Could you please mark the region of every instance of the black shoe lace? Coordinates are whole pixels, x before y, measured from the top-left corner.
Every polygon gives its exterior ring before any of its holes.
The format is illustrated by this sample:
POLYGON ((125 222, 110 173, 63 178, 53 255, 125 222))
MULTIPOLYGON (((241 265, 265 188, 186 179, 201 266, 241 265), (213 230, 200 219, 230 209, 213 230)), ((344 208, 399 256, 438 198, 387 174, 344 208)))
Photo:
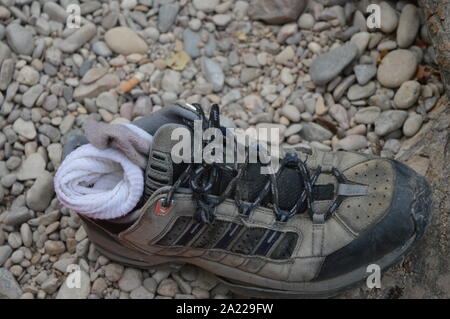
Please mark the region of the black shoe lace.
MULTIPOLYGON (((314 219, 327 220, 342 202, 342 197, 338 195, 324 215, 316 214, 313 207, 314 198, 313 193, 313 187, 322 171, 322 167, 318 166, 313 174, 309 173, 306 163, 293 153, 288 153, 281 161, 278 171, 268 175, 268 180, 256 199, 250 204, 243 203, 238 181, 242 178, 248 164, 248 152, 246 152, 246 159, 244 163, 236 164, 232 167, 222 163, 190 163, 187 168, 179 177, 170 189, 162 203, 163 207, 169 207, 176 191, 181 185, 188 184, 193 191, 193 196, 197 204, 196 219, 210 225, 215 219, 215 208, 224 201, 234 192, 234 199, 240 214, 247 217, 253 209, 261 205, 266 196, 271 192, 273 208, 278 222, 285 222, 296 215, 305 202, 308 214, 314 219), (279 205, 278 186, 277 181, 284 168, 295 169, 303 182, 304 188, 297 201, 290 210, 282 210, 279 205), (220 175, 220 170, 230 172, 233 177, 223 192, 219 196, 211 197, 211 192, 220 175)), ((225 129, 220 127, 219 106, 215 103, 211 109, 208 120, 199 104, 192 104, 196 109, 203 124, 203 130, 210 128, 225 129)), ((339 182, 346 182, 345 177, 335 168, 331 168, 331 172, 339 182)))

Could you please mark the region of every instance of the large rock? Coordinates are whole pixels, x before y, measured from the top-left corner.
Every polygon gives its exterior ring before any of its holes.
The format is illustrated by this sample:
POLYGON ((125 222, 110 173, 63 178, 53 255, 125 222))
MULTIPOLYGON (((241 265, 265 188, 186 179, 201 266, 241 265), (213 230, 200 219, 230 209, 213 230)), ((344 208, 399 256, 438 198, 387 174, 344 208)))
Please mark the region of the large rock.
POLYGON ((28 56, 32 54, 34 46, 33 36, 29 30, 16 23, 8 25, 6 29, 6 35, 9 46, 13 50, 18 54, 26 55, 28 56))
POLYGON ((49 206, 50 202, 54 195, 53 176, 48 171, 44 171, 36 180, 32 187, 28 191, 26 195, 26 200, 27 206, 31 209, 35 211, 44 211, 49 206))
POLYGON ((22 291, 19 285, 14 277, 8 270, 4 268, 0 268, 0 299, 4 298, 15 299, 19 298, 22 294, 22 291))
POLYGON ((311 63, 310 69, 310 73, 311 77, 315 84, 319 85, 323 85, 338 76, 342 70, 354 60, 358 53, 358 48, 355 44, 351 43, 347 43, 330 51, 319 56, 311 63))
POLYGON ((133 53, 146 54, 149 50, 148 46, 145 41, 132 30, 126 27, 118 27, 108 30, 105 34, 105 40, 108 47, 116 53, 125 55, 129 55, 133 53))
POLYGON ((262 20, 267 23, 272 24, 283 24, 289 22, 295 21, 304 10, 307 4, 307 0, 254 0, 250 6, 249 11, 249 15, 251 19, 256 20, 262 20))
POLYGON ((413 77, 416 72, 417 66, 417 60, 414 54, 410 51, 402 49, 397 49, 399 50, 392 51, 385 56, 381 62, 378 69, 377 76, 378 81, 384 86, 390 88, 395 88, 399 87, 402 83, 409 80, 413 77))

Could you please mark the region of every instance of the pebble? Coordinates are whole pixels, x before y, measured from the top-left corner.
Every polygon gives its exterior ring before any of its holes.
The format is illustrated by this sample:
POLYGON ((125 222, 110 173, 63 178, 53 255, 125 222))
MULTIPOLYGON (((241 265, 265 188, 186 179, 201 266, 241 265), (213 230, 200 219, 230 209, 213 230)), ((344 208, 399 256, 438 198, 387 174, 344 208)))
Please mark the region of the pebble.
POLYGON ((29 29, 21 26, 22 25, 15 23, 11 23, 6 28, 6 37, 9 45, 12 50, 18 54, 29 56, 33 51, 34 47, 34 43, 33 36, 29 29))
POLYGON ((258 78, 261 74, 261 70, 258 68, 243 68, 241 71, 240 78, 240 82, 245 84, 250 82, 258 78))
POLYGON ((399 50, 392 51, 385 56, 381 62, 378 69, 377 76, 378 81, 384 86, 390 88, 398 88, 402 83, 411 79, 414 75, 416 71, 417 67, 417 61, 415 55, 410 51, 402 49, 397 49, 399 50))
POLYGON ((193 0, 193 4, 195 8, 196 9, 205 13, 213 12, 215 9, 219 4, 219 0, 211 0, 207 1, 203 0, 193 0))
POLYGON ((354 71, 358 84, 362 86, 367 84, 377 73, 377 69, 375 65, 371 64, 359 64, 361 65, 357 65, 354 67, 354 71))
POLYGON ((11 256, 12 252, 12 248, 8 245, 3 245, 5 246, 0 246, 0 266, 2 266, 7 259, 11 256))
POLYGON ((402 127, 402 126, 406 119, 408 115, 407 111, 395 110, 389 110, 381 113, 379 117, 375 121, 375 133, 379 136, 383 136, 392 132, 402 127))
POLYGON ((178 287, 176 283, 173 279, 168 278, 161 281, 157 289, 157 293, 160 295, 170 297, 174 297, 178 292, 178 287))
POLYGON ((288 65, 290 61, 294 58, 295 54, 295 52, 292 46, 288 46, 275 57, 275 62, 279 64, 288 65))
POLYGON ((352 43, 348 43, 341 46, 321 55, 314 59, 310 67, 310 73, 311 77, 315 84, 320 85, 324 85, 334 78, 339 75, 344 68, 351 63, 358 53, 358 47, 352 43))
POLYGON ((360 33, 355 33, 351 38, 350 43, 351 43, 355 44, 358 48, 358 56, 362 55, 362 54, 366 49, 368 45, 370 38, 370 33, 366 32, 358 32, 360 33))
POLYGON ((282 43, 288 38, 296 33, 297 33, 298 27, 296 23, 289 23, 291 24, 286 24, 281 27, 277 35, 277 37, 276 39, 278 43, 282 43))
POLYGON ((342 105, 338 104, 334 104, 330 107, 329 112, 329 114, 338 122, 340 127, 344 129, 348 129, 350 125, 349 123, 349 119, 347 111, 342 105))
POLYGON ((120 81, 117 75, 113 74, 107 74, 95 82, 88 85, 81 85, 75 88, 73 96, 76 101, 81 101, 86 98, 90 98, 97 97, 101 93, 117 87, 119 85, 120 81))
POLYGON ((52 20, 57 21, 55 22, 65 23, 69 14, 66 11, 66 10, 56 3, 54 2, 46 2, 43 6, 43 12, 45 12, 50 18, 52 20))
POLYGON ((97 97, 96 102, 97 107, 102 108, 114 114, 118 112, 119 111, 119 107, 117 101, 117 95, 111 92, 103 92, 97 97))
POLYGON ((20 228, 20 232, 23 244, 26 247, 31 247, 33 239, 32 238, 32 233, 30 227, 27 223, 23 223, 20 228))
POLYGON ((202 71, 205 76, 206 80, 210 83, 212 83, 214 92, 219 92, 223 89, 225 79, 224 74, 220 65, 212 60, 208 58, 204 57, 201 62, 202 71))
POLYGON ((116 282, 120 280, 124 271, 124 267, 122 265, 114 263, 107 264, 109 265, 104 266, 105 273, 105 277, 110 281, 112 282, 116 282))
POLYGON ((24 66, 19 72, 17 79, 19 83, 27 85, 32 86, 38 83, 39 79, 39 72, 34 69, 33 67, 29 66, 24 66))
POLYGON ((298 20, 298 24, 301 29, 305 29, 309 30, 312 29, 315 23, 315 20, 313 16, 309 13, 303 13, 298 20))
POLYGON ((411 137, 415 135, 419 130, 421 127, 423 123, 423 119, 422 115, 414 113, 413 113, 408 116, 408 117, 404 123, 403 128, 403 134, 407 137, 411 137))
POLYGON ((46 171, 45 171, 39 175, 33 185, 28 191, 26 195, 26 200, 27 206, 31 209, 35 211, 44 211, 49 205, 54 195, 53 178, 52 174, 46 171))
POLYGON ((162 89, 168 92, 181 93, 182 89, 183 89, 181 83, 181 77, 180 73, 169 69, 170 70, 165 70, 161 81, 161 85, 162 89))
POLYGON ((350 87, 347 93, 347 98, 352 101, 355 100, 360 100, 368 97, 374 94, 376 90, 376 86, 375 82, 369 82, 369 83, 363 86, 356 84, 350 87))
POLYGON ((96 54, 104 57, 108 57, 112 56, 113 53, 112 52, 106 43, 102 41, 97 41, 92 45, 92 49, 96 54))
POLYGON ((212 17, 212 20, 217 26, 224 27, 230 23, 231 19, 232 19, 230 15, 226 14, 217 14, 212 17))
POLYGON ((162 5, 159 9, 158 26, 159 31, 163 33, 167 33, 174 23, 178 13, 179 9, 179 5, 175 3, 167 3, 162 5))
POLYGON ((10 246, 14 249, 15 249, 19 248, 22 244, 22 240, 20 234, 21 233, 14 232, 12 233, 10 233, 8 237, 8 242, 9 246, 10 246))
POLYGON ((199 46, 201 42, 201 38, 200 34, 189 29, 185 29, 183 32, 183 39, 184 49, 187 54, 192 58, 196 58, 200 56, 201 54, 199 46))
POLYGON ((398 22, 398 17, 397 13, 394 8, 391 7, 388 3, 383 1, 379 4, 380 8, 380 18, 381 16, 380 23, 381 23, 380 27, 381 31, 382 31, 387 34, 392 33, 397 28, 398 22))
POLYGON ((46 241, 44 246, 45 248, 46 253, 50 254, 51 255, 58 255, 63 253, 66 249, 66 248, 63 242, 61 241, 57 241, 50 240, 46 241))
POLYGON ((303 128, 300 132, 300 136, 304 139, 308 141, 318 141, 320 142, 331 139, 333 135, 330 131, 320 125, 310 122, 312 123, 303 123, 303 128))
POLYGON ((366 137, 361 135, 350 135, 345 137, 337 142, 335 147, 337 150, 341 149, 349 151, 353 151, 365 148, 366 147, 368 142, 367 141, 366 137))
POLYGON ((153 299, 154 297, 154 293, 149 292, 147 289, 141 286, 131 291, 130 296, 131 299, 153 299))
POLYGON ((296 106, 287 104, 288 105, 283 106, 281 110, 280 114, 283 115, 291 121, 294 122, 299 122, 301 117, 300 114, 300 112, 296 106))
POLYGON ((295 79, 291 72, 292 71, 288 68, 283 68, 281 71, 280 75, 280 79, 282 83, 286 85, 290 85, 290 84, 294 83, 295 79))
POLYGON ((377 119, 381 112, 380 108, 376 106, 371 106, 367 107, 361 108, 355 113, 354 118, 355 122, 358 123, 366 124, 370 124, 374 123, 376 119, 377 119))
POLYGON ((34 125, 32 121, 25 121, 21 118, 19 118, 14 122, 13 126, 13 130, 18 134, 24 137, 29 140, 33 140, 36 137, 37 133, 34 125))
POLYGON ((272 24, 283 24, 289 22, 295 21, 304 10, 308 2, 304 0, 288 0, 281 2, 275 2, 273 3, 269 2, 269 5, 260 5, 253 3, 249 8, 248 14, 252 20, 262 20, 267 23, 272 24))
POLYGON ((21 288, 19 285, 11 272, 4 268, 0 268, 0 297, 12 299, 18 299, 22 294, 23 293, 21 288))
POLYGON ((98 68, 93 68, 88 70, 84 75, 81 80, 81 83, 85 84, 89 84, 96 81, 105 75, 108 71, 108 69, 106 68, 100 67, 98 68))
POLYGON ((20 181, 39 178, 38 177, 44 172, 46 164, 42 156, 38 153, 31 154, 23 161, 21 166, 18 171, 17 175, 17 179, 20 181))
POLYGON ((64 52, 69 53, 73 53, 80 48, 94 37, 97 31, 95 24, 89 23, 84 25, 76 31, 61 42, 58 47, 64 52))
POLYGON ((420 27, 420 19, 419 12, 416 6, 412 4, 406 4, 403 8, 399 20, 397 30, 397 43, 400 48, 407 48, 413 44, 414 42, 420 27))
POLYGON ((122 275, 122 276, 118 282, 118 285, 121 290, 125 292, 130 292, 135 289, 142 285, 142 273, 138 270, 131 268, 126 268, 122 275))
POLYGON ((6 216, 4 218, 3 223, 7 225, 13 226, 17 226, 22 224, 28 221, 32 216, 29 210, 25 207, 19 207, 17 208, 11 208, 11 210, 6 212, 6 216))
POLYGON ((116 53, 124 55, 129 55, 135 53, 146 54, 149 49, 145 41, 132 30, 126 27, 118 27, 108 30, 105 34, 105 41, 107 45, 110 49, 116 53))
POLYGON ((394 99, 395 104, 398 109, 407 109, 412 106, 416 103, 421 93, 421 86, 419 82, 415 81, 405 81, 400 87, 395 94, 394 99))

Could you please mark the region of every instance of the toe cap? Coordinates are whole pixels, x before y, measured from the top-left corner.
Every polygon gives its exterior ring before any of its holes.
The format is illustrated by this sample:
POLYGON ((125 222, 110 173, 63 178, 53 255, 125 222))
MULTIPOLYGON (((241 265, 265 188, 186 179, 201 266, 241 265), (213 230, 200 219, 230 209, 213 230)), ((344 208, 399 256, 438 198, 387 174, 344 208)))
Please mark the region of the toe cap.
POLYGON ((423 176, 419 175, 408 167, 396 161, 392 161, 395 171, 395 184, 392 202, 389 210, 381 220, 344 247, 326 257, 319 274, 316 280, 328 279, 348 272, 364 265, 374 263, 385 255, 404 245, 410 239, 415 236, 415 241, 422 236, 431 217, 431 190, 430 186, 423 176))

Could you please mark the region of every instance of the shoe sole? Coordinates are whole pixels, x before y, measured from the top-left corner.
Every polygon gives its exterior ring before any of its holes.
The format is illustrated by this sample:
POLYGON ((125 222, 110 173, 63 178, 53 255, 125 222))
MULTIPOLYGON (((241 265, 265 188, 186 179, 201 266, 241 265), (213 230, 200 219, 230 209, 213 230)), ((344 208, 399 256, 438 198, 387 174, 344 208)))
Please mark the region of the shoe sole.
MULTIPOLYGON (((217 276, 220 282, 229 288, 234 293, 241 296, 260 298, 330 298, 353 286, 355 286, 366 280, 369 275, 365 266, 334 278, 321 281, 309 282, 303 284, 301 291, 291 291, 271 289, 257 287, 236 283, 222 277, 217 276)), ((383 272, 405 259, 414 249, 418 244, 423 236, 431 220, 431 211, 432 207, 431 196, 431 188, 424 177, 416 175, 415 185, 414 200, 411 213, 416 223, 416 233, 402 246, 372 263, 378 265, 383 272)), ((103 247, 97 243, 93 242, 101 254, 115 261, 128 266, 146 269, 165 264, 180 264, 189 263, 189 258, 172 257, 146 254, 141 260, 134 259, 115 253, 103 247)))

